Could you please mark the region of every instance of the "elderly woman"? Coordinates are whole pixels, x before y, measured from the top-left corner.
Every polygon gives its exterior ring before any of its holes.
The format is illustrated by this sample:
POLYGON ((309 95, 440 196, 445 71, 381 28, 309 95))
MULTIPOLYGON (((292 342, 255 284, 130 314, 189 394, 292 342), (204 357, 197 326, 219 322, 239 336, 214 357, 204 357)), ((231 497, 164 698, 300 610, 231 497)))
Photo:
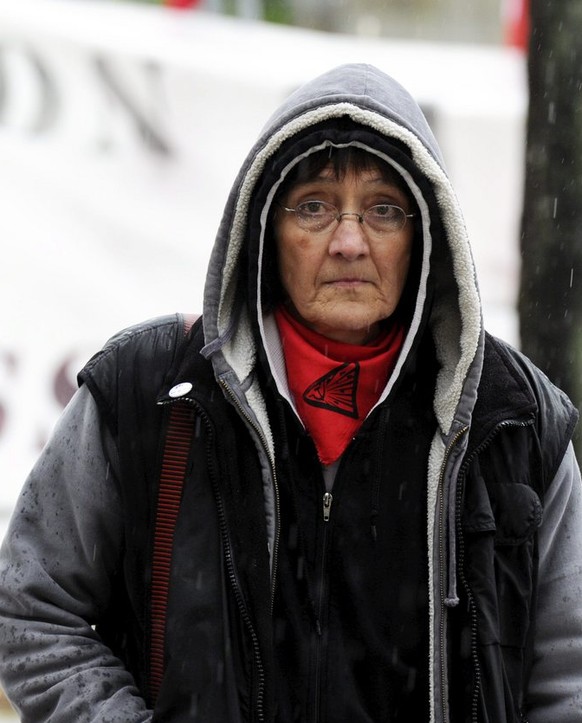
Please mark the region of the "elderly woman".
POLYGON ((182 316, 152 320, 115 336, 82 370, 78 390, 25 486, 2 550, 0 586, 1 681, 25 722, 95 721, 378 723, 382 721, 578 723, 582 718, 582 517, 580 477, 570 441, 577 415, 569 402, 525 357, 483 332, 475 275, 463 220, 433 137, 418 107, 402 87, 372 66, 340 66, 296 91, 273 117, 243 165, 227 204, 208 270, 203 316, 184 337, 182 316))

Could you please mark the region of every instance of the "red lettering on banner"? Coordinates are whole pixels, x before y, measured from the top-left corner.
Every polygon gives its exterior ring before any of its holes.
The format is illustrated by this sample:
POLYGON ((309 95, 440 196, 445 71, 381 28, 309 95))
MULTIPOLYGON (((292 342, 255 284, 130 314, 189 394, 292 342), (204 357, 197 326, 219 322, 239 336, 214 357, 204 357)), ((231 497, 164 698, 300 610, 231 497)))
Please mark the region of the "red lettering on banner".
MULTIPOLYGON (((54 417, 56 404, 56 413, 67 405, 76 390, 76 375, 79 365, 79 353, 69 353, 55 366, 46 369, 46 384, 41 384, 41 391, 34 408, 30 413, 29 418, 30 426, 22 432, 31 439, 31 445, 36 452, 43 446, 46 440, 50 423, 46 422, 46 418, 54 417), (40 418, 36 418, 34 414, 40 414, 40 418)), ((18 373, 24 362, 12 350, 0 350, 0 440, 7 434, 9 426, 14 424, 16 413, 15 404, 25 404, 24 396, 18 393, 19 380, 18 373)))
MULTIPOLYGON (((16 355, 9 351, 0 351, 0 360, 2 372, 6 374, 7 377, 12 379, 16 374, 18 362, 16 355)), ((2 434, 6 425, 8 417, 7 401, 0 398, 0 437, 2 434)))
POLYGON ((53 390, 55 399, 63 408, 67 405, 77 388, 76 381, 75 368, 72 367, 73 363, 77 361, 77 355, 69 355, 56 370, 53 380, 53 390))

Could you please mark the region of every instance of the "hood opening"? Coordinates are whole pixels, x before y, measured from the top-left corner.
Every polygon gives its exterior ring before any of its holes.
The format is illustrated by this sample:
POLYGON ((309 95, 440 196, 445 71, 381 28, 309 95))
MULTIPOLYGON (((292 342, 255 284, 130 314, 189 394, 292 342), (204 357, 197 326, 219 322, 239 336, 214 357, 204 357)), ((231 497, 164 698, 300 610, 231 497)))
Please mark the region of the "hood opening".
MULTIPOLYGON (((393 170, 395 178, 412 200, 415 212, 413 254, 407 283, 397 311, 408 327, 413 316, 415 303, 420 283, 425 247, 425 230, 433 236, 436 225, 442 230, 439 219, 431 219, 428 228, 419 207, 421 198, 428 193, 432 196, 430 186, 417 172, 411 158, 409 149, 402 143, 396 140, 390 140, 344 117, 319 124, 295 136, 284 144, 277 154, 265 168, 251 200, 245 240, 247 253, 245 263, 240 265, 242 288, 246 288, 248 295, 246 300, 253 319, 260 326, 260 316, 270 312, 282 299, 282 286, 279 280, 275 240, 273 234, 273 217, 276 201, 288 186, 290 178, 301 161, 313 154, 328 150, 331 157, 338 149, 355 148, 377 157, 393 170), (409 175, 409 179, 403 178, 402 169, 409 175)), ((426 208, 436 208, 430 201, 426 208)))
MULTIPOLYGON (((414 235, 411 262, 407 280, 400 302, 395 312, 408 330, 407 340, 392 382, 381 399, 386 396, 399 375, 402 365, 417 342, 421 331, 427 323, 430 306, 429 279, 430 258, 433 243, 446 247, 442 225, 438 215, 431 218, 431 213, 437 206, 431 186, 415 167, 408 148, 402 143, 382 136, 372 130, 357 124, 349 118, 341 118, 319 124, 285 142, 271 163, 267 164, 251 200, 245 241, 247 252, 245 262, 240 268, 245 277, 241 288, 247 288, 247 302, 257 349, 266 351, 266 361, 272 369, 275 365, 270 358, 263 320, 283 299, 282 285, 279 280, 276 245, 272 229, 276 200, 287 187, 300 161, 313 154, 328 150, 332 154, 338 149, 355 148, 378 158, 390 168, 412 201, 414 214, 414 235)), ((285 397, 287 390, 279 389, 285 397)))

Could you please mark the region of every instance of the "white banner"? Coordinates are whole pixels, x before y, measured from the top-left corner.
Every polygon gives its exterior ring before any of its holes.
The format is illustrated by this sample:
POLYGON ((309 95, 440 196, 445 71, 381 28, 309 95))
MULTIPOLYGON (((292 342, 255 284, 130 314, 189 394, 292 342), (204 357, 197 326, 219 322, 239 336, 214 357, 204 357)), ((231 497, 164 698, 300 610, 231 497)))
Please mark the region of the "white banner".
POLYGON ((517 235, 521 198, 523 129, 526 98, 524 58, 517 52, 500 48, 445 46, 339 36, 230 19, 200 12, 184 13, 156 7, 83 0, 0 0, 0 332, 0 535, 24 479, 74 386, 75 373, 115 330, 151 316, 177 311, 200 311, 206 263, 227 193, 242 159, 274 107, 299 83, 341 62, 373 62, 408 87, 428 112, 458 190, 472 236, 489 326, 496 333, 516 342, 514 301, 518 268, 517 235))

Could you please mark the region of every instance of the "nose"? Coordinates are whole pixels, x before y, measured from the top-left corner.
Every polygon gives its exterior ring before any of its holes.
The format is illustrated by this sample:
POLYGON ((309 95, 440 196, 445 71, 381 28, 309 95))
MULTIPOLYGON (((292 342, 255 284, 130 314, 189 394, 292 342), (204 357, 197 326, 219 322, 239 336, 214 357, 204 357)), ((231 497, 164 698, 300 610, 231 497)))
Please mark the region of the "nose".
POLYGON ((329 255, 340 255, 349 260, 355 259, 365 255, 369 252, 368 242, 363 224, 361 215, 357 213, 341 213, 338 219, 338 222, 330 239, 329 248, 329 255))

